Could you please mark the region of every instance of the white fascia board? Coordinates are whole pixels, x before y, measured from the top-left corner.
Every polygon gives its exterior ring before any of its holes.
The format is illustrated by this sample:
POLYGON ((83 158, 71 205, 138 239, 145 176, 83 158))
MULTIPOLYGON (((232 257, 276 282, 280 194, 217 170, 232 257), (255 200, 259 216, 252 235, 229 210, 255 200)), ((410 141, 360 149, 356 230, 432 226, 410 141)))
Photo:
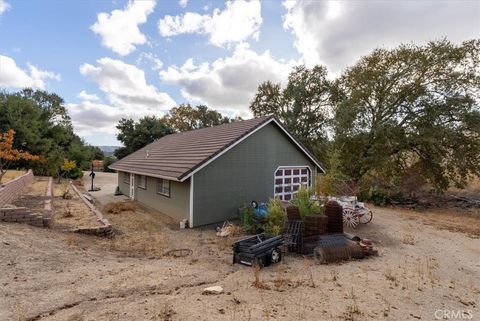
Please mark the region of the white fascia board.
POLYGON ((274 118, 272 120, 276 123, 291 140, 304 152, 313 163, 325 173, 326 172, 324 169, 310 154, 291 134, 283 127, 283 125, 274 118))
POLYGON ((194 175, 191 175, 190 180, 190 184, 189 203, 189 227, 192 228, 193 226, 193 210, 194 192, 194 175))

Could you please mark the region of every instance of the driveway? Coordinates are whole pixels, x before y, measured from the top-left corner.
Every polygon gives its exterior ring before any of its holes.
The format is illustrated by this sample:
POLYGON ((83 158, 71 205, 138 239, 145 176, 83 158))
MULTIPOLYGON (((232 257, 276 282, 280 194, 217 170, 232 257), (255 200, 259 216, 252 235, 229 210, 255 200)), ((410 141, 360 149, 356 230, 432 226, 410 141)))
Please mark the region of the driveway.
MULTIPOLYGON (((93 192, 89 192, 91 196, 95 198, 97 202, 103 205, 112 202, 116 202, 128 199, 125 195, 115 196, 115 191, 118 184, 117 173, 95 172, 94 186, 100 188, 100 190, 93 192)), ((83 181, 84 185, 87 190, 91 188, 91 182, 90 171, 84 171, 83 181)))

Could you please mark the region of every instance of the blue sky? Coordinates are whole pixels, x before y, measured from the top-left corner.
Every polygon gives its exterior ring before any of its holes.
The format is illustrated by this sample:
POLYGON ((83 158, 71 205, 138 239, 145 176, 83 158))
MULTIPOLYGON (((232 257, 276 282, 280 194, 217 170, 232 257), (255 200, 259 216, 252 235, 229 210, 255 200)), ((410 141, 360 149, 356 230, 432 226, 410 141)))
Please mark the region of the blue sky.
POLYGON ((344 68, 377 47, 392 47, 404 42, 424 43, 428 41, 445 37, 455 42, 480 37, 480 1, 370 1, 366 2, 304 1, 204 1, 198 0, 84 1, 28 1, 0 0, 0 88, 11 91, 32 87, 55 92, 64 98, 76 132, 88 142, 97 145, 117 145, 115 125, 122 116, 136 118, 153 114, 160 116, 177 104, 189 102, 195 105, 203 103, 226 114, 248 117, 248 105, 258 85, 267 80, 284 83, 292 66, 304 63, 310 67, 316 64, 326 64, 332 78, 339 75, 344 68))

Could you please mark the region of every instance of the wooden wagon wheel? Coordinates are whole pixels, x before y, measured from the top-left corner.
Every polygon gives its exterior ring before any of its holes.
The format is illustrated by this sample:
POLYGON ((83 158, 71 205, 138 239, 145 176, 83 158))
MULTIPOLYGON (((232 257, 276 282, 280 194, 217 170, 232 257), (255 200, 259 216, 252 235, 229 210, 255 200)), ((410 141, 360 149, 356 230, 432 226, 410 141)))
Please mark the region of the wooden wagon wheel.
POLYGON ((367 208, 361 210, 358 216, 360 224, 366 224, 372 221, 373 216, 373 212, 367 208))
POLYGON ((354 209, 348 207, 343 209, 343 221, 344 225, 351 228, 355 228, 358 224, 359 223, 357 214, 356 214, 354 209))

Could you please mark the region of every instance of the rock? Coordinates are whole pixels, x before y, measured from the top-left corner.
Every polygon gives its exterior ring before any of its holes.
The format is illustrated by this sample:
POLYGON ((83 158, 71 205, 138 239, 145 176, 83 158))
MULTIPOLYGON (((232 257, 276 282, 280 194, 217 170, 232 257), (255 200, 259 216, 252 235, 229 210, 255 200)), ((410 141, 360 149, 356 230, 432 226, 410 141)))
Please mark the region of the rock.
POLYGON ((202 291, 202 294, 207 295, 215 295, 222 294, 224 291, 222 287, 220 286, 214 286, 206 288, 202 291))

